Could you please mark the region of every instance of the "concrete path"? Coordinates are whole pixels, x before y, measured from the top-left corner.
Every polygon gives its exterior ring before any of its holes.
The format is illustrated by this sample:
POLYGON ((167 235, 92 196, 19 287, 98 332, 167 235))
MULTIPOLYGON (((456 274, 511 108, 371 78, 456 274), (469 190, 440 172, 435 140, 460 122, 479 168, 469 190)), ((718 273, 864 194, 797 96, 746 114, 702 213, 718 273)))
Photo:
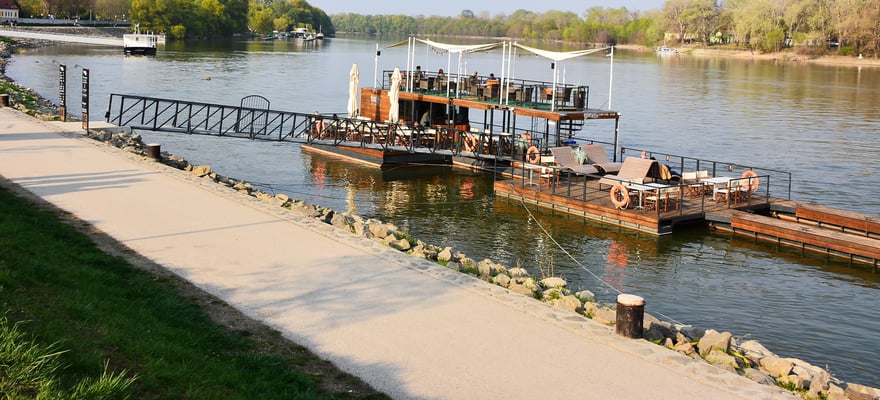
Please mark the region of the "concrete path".
POLYGON ((75 43, 103 45, 108 46, 113 46, 122 48, 124 41, 120 38, 94 37, 45 33, 27 31, 0 29, 0 36, 4 36, 8 37, 39 40, 56 41, 75 43))
POLYGON ((267 204, 182 172, 80 136, 79 124, 43 123, 9 108, 0 108, 0 175, 68 211, 246 313, 280 330, 283 334, 396 399, 516 399, 520 398, 609 399, 788 399, 795 397, 778 389, 762 385, 644 341, 620 338, 608 327, 464 275, 267 204))

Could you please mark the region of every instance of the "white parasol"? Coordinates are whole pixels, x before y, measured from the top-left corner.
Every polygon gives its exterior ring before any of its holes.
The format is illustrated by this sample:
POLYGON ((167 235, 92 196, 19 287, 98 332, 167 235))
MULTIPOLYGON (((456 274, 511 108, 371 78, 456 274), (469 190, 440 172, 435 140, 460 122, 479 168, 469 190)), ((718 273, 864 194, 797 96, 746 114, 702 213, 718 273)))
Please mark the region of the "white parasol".
POLYGON ((389 114, 389 120, 392 124, 398 122, 399 118, 399 95, 401 79, 401 74, 399 68, 395 66, 391 79, 391 85, 388 93, 390 105, 389 114))
POLYGON ((358 106, 358 99, 359 71, 357 63, 353 64, 350 72, 349 87, 349 96, 347 108, 349 118, 354 118, 358 116, 359 107, 358 106))

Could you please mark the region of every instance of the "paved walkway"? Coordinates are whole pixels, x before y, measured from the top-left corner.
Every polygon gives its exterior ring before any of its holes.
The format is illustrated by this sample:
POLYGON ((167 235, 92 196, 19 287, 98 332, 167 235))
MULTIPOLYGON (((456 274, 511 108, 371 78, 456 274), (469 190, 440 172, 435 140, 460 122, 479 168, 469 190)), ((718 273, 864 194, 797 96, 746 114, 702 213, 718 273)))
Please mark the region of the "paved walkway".
POLYGON ((791 399, 791 395, 643 341, 618 338, 610 328, 472 278, 261 202, 182 172, 80 136, 78 124, 41 122, 8 108, 0 108, 0 175, 85 220, 141 254, 157 262, 246 313, 278 329, 291 340, 301 344, 396 399, 510 399, 525 398, 620 399, 791 399))
POLYGON ((16 30, 0 29, 0 36, 27 39, 54 41, 77 43, 93 44, 118 47, 121 49, 123 46, 123 40, 120 38, 93 37, 47 33, 35 32, 23 30, 16 30))

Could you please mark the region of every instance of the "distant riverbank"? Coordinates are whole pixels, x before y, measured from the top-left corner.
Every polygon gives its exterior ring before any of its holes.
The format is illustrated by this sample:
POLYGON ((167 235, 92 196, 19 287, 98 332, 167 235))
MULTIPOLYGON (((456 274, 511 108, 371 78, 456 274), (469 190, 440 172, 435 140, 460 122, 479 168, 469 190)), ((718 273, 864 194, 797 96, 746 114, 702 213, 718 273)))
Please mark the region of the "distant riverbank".
MULTIPOLYGON (((774 61, 786 63, 809 63, 825 65, 853 66, 858 67, 880 67, 880 59, 868 58, 859 58, 855 56, 825 55, 821 56, 811 56, 803 55, 790 51, 785 51, 770 53, 762 53, 744 49, 693 47, 674 47, 681 55, 700 57, 717 57, 774 61)), ((638 51, 651 52, 654 48, 638 45, 618 45, 617 48, 638 51)))

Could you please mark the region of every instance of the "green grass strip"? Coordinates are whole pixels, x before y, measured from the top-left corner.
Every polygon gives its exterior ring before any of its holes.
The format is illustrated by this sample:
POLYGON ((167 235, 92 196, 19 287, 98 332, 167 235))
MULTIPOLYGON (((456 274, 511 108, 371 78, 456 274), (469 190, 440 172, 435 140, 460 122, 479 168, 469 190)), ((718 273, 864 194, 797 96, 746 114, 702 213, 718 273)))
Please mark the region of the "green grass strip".
POLYGON ((291 355, 290 349, 275 349, 252 340, 247 331, 232 330, 215 324, 195 301, 181 296, 173 283, 174 277, 152 274, 132 266, 123 259, 101 252, 87 235, 59 219, 56 213, 42 209, 0 186, 0 311, 38 341, 67 350, 59 355, 58 386, 71 389, 85 380, 96 379, 107 372, 124 371, 137 378, 131 387, 135 399, 320 399, 387 398, 374 392, 351 391, 345 382, 357 380, 326 366, 320 371, 335 375, 337 389, 326 390, 316 379, 326 378, 305 367, 327 362, 311 355, 291 355))

